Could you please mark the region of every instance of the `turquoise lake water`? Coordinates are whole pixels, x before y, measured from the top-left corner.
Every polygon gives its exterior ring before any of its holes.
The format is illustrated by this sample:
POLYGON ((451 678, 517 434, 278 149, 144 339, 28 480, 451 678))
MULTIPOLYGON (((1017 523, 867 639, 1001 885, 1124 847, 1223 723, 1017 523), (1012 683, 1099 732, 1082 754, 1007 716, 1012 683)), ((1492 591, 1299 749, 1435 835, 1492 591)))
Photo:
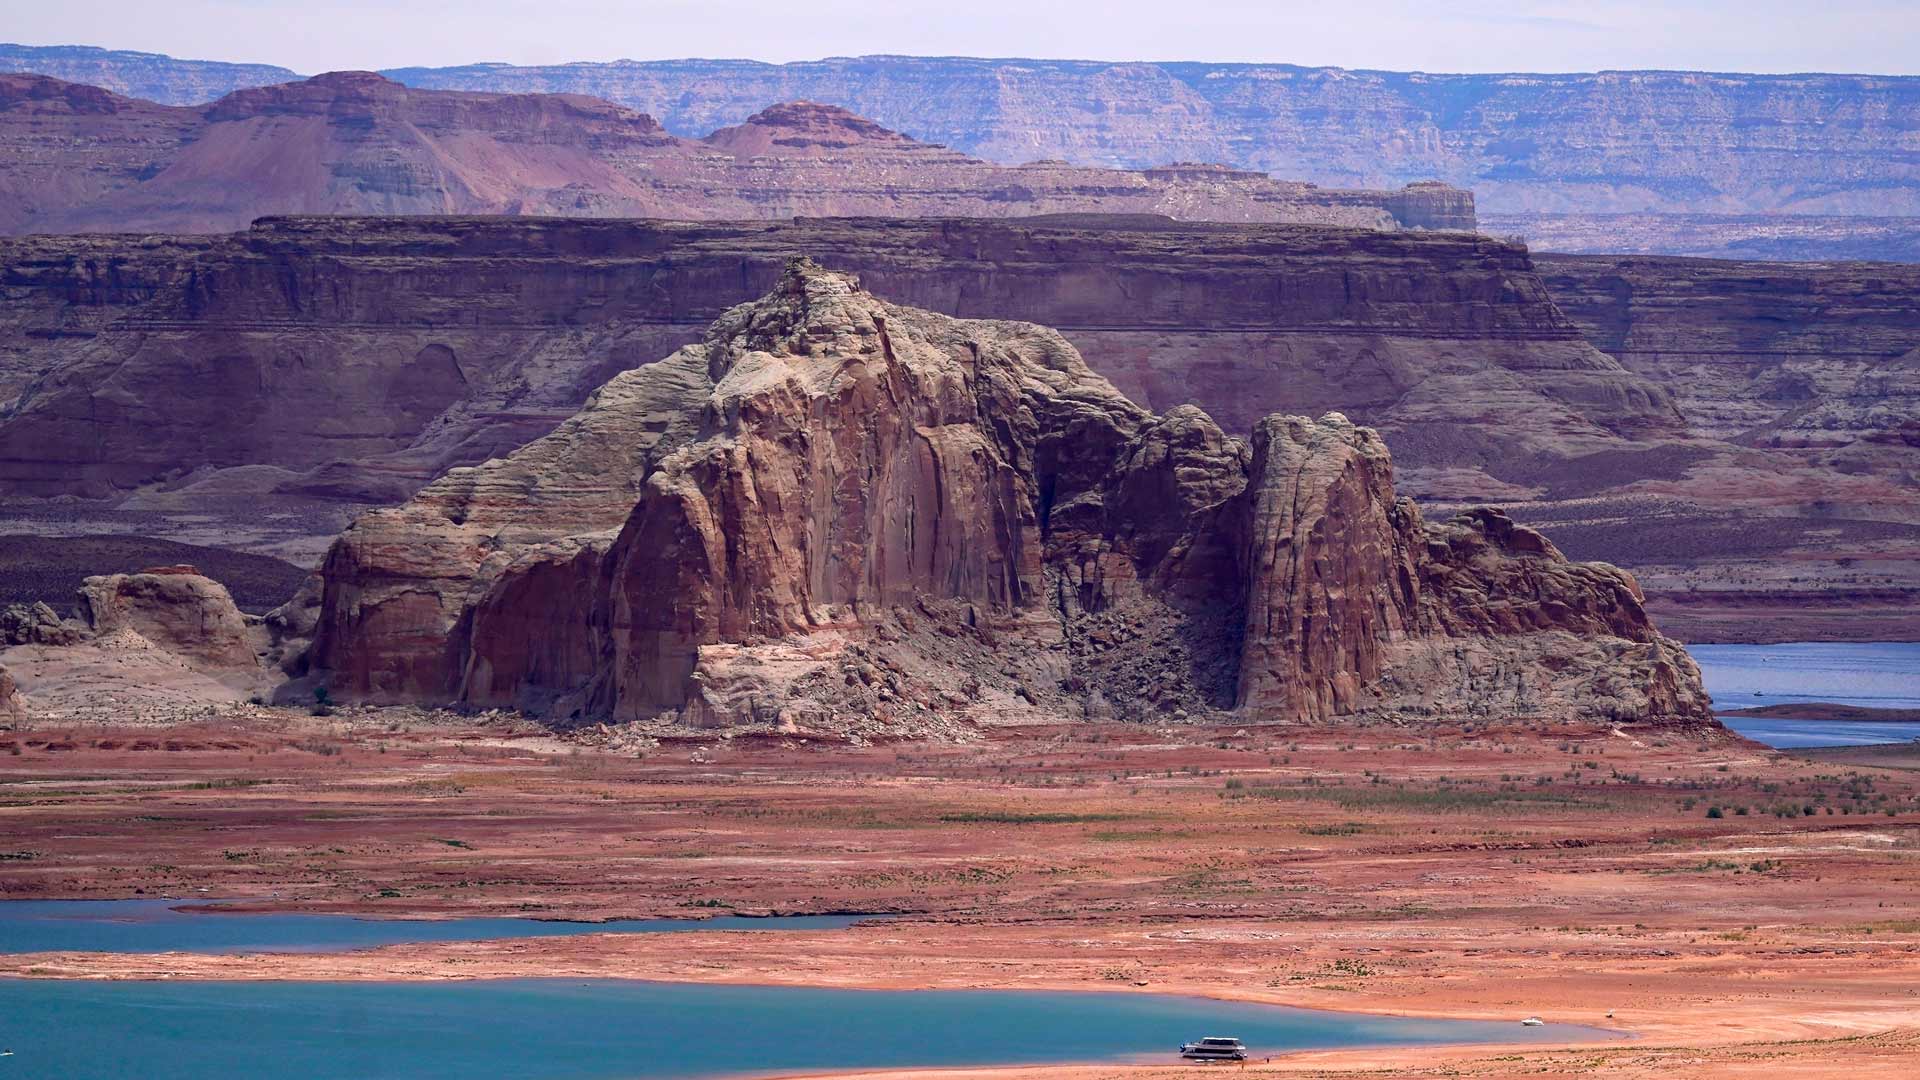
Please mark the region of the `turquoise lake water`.
POLYGON ((469 918, 442 920, 361 919, 348 916, 265 913, 228 914, 175 909, 205 901, 159 900, 120 900, 116 901, 0 901, 0 953, 55 951, 146 953, 169 951, 206 952, 306 952, 339 950, 411 942, 564 936, 591 933, 641 933, 687 931, 761 931, 842 929, 866 917, 854 915, 795 916, 766 918, 722 916, 701 920, 627 920, 602 923, 547 921, 518 918, 469 918))
POLYGON ((1255 1056, 1305 1048, 1499 1041, 1562 1041, 1596 1034, 1585 1028, 1396 1018, 1297 1010, 1154 994, 981 991, 871 991, 534 979, 441 983, 0 981, 0 1045, 15 1052, 0 1061, 0 1078, 191 1080, 494 1080, 608 1080, 917 1066, 1111 1061, 1142 1058, 1173 1063, 1178 1043, 1207 1035, 1239 1036, 1255 1056))

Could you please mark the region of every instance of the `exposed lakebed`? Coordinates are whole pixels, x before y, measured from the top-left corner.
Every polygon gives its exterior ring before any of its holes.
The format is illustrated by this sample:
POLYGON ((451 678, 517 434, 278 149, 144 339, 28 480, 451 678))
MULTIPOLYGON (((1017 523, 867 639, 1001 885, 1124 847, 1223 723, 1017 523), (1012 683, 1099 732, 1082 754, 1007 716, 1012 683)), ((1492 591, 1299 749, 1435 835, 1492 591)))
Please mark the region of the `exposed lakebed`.
POLYGON ((1023 1064, 1148 1059, 1172 1063, 1178 1043, 1209 1034, 1237 1035, 1256 1057, 1297 1049, 1477 1042, 1565 1041, 1603 1036, 1589 1028, 1370 1016, 1132 992, 884 991, 548 979, 425 983, 0 981, 0 1041, 16 1054, 0 1061, 0 1075, 57 1076, 73 1080, 139 1075, 150 1080, 235 1080, 270 1075, 280 1080, 405 1077, 417 1080, 538 1077, 553 1080, 714 1076, 924 1066, 1023 1064))

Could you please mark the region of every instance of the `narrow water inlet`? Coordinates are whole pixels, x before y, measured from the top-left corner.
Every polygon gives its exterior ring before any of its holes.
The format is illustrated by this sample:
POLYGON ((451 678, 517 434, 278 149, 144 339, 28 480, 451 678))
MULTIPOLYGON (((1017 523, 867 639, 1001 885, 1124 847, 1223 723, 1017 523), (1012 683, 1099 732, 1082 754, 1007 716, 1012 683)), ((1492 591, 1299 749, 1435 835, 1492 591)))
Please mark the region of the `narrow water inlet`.
POLYGON ((885 915, 716 916, 703 919, 623 919, 604 922, 564 921, 514 917, 478 917, 439 919, 358 917, 349 915, 266 912, 222 912, 205 900, 34 900, 0 901, 0 954, 74 951, 121 953, 195 952, 200 953, 323 952, 401 944, 569 936, 584 934, 737 931, 814 931, 843 929, 863 920, 891 918, 885 915))

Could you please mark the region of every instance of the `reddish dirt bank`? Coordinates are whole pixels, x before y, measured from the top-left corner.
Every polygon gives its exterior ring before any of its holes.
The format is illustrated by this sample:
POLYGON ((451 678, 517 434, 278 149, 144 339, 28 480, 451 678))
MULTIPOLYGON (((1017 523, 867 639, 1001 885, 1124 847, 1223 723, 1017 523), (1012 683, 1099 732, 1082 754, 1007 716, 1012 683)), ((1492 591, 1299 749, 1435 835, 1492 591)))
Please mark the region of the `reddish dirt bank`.
MULTIPOLYGON (((1156 729, 1117 725, 1011 730, 970 745, 823 746, 792 741, 664 743, 640 760, 504 724, 369 711, 322 719, 244 709, 193 727, 0 731, 0 896, 247 895, 275 907, 401 915, 520 914, 585 918, 737 911, 904 911, 902 920, 828 933, 625 935, 416 946, 302 957, 40 955, 0 958, 0 976, 435 978, 546 974, 859 986, 1034 987, 1191 992, 1319 1007, 1619 1026, 1640 1038, 1577 1051, 1460 1049, 1297 1055, 1269 1068, 1309 1074, 1699 1076, 1906 1076, 1920 1046, 1920 774, 1909 769, 1788 759, 1732 738, 1703 742, 1600 729, 1156 729)), ((1034 1069, 1051 1080, 1162 1074, 1165 1068, 1034 1069)))

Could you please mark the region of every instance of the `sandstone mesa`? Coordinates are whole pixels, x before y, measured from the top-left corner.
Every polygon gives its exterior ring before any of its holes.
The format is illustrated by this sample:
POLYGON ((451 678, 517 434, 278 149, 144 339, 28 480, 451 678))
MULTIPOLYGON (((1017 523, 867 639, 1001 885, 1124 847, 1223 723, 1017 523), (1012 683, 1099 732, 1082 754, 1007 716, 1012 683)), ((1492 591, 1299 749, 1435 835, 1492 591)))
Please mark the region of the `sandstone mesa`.
POLYGON ((1118 713, 1176 719, 1216 712, 1294 721, 1352 716, 1531 715, 1681 725, 1712 724, 1693 663, 1648 621, 1632 577, 1607 565, 1570 563, 1542 537, 1489 510, 1428 526, 1410 500, 1395 499, 1386 444, 1341 416, 1264 418, 1244 443, 1189 406, 1158 417, 1123 397, 1056 332, 1029 324, 959 320, 877 300, 849 277, 798 259, 767 297, 726 312, 698 345, 615 377, 557 431, 502 459, 450 472, 403 506, 362 515, 329 552, 307 682, 354 700, 518 708, 565 718, 635 720, 671 715, 698 724, 812 729, 855 717, 894 731, 956 717, 1118 713))

